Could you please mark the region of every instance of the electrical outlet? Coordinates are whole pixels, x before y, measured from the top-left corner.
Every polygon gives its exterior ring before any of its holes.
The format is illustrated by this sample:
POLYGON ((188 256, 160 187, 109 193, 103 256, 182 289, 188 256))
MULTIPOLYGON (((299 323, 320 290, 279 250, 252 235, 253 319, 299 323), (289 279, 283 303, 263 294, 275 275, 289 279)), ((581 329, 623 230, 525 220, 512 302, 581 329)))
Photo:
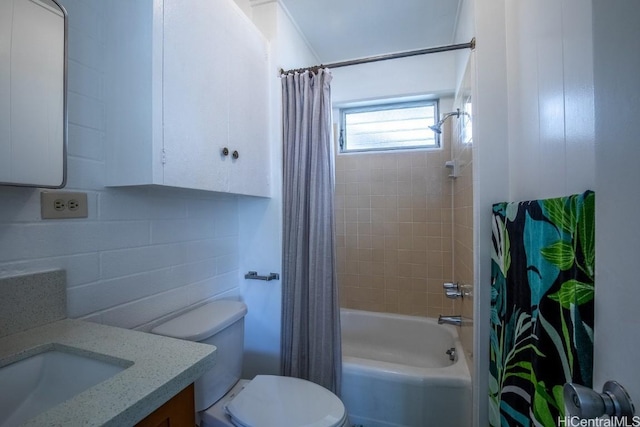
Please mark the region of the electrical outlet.
POLYGON ((88 217, 87 193, 78 192, 57 192, 43 191, 41 194, 41 215, 42 219, 55 219, 78 218, 84 218, 88 217))

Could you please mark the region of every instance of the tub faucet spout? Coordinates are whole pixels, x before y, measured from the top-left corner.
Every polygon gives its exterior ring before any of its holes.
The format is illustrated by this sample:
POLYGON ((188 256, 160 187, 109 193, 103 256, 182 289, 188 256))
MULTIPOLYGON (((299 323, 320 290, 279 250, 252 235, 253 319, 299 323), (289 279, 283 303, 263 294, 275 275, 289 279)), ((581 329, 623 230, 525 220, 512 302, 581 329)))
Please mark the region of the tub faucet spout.
POLYGON ((462 324, 462 319, 460 315, 454 316, 446 316, 440 315, 438 319, 438 324, 449 324, 459 326, 463 325, 462 324))

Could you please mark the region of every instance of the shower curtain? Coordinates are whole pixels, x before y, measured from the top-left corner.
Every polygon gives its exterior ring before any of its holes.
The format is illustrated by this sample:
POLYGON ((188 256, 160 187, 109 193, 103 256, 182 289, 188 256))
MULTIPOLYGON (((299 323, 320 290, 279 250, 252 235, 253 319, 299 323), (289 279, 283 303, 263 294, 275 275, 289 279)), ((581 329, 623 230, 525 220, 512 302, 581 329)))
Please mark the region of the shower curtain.
POLYGON ((334 172, 331 133, 330 71, 320 68, 317 72, 292 73, 282 77, 284 150, 283 215, 283 269, 281 350, 283 375, 298 377, 312 381, 339 395, 341 380, 341 354, 340 323, 335 254, 333 212, 334 172))
POLYGON ((583 194, 567 197, 517 203, 500 203, 493 206, 493 229, 489 389, 490 397, 490 425, 495 426, 558 426, 558 418, 564 418, 563 383, 570 382, 592 387, 594 299, 594 271, 595 251, 594 228, 595 221, 594 192, 588 191, 583 194))

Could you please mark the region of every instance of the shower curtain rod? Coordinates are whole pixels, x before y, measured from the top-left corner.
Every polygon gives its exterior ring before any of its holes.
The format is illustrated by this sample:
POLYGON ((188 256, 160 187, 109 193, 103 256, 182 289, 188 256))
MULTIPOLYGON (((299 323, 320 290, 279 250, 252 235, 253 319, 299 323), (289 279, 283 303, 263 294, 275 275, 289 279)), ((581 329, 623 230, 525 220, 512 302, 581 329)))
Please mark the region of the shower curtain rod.
POLYGON ((299 73, 307 71, 316 72, 320 69, 325 68, 336 68, 375 62, 387 60, 427 54, 444 52, 448 51, 464 49, 475 49, 476 42, 474 37, 470 42, 422 49, 368 57, 325 64, 302 68, 287 70, 280 69, 280 76, 292 73, 299 73))

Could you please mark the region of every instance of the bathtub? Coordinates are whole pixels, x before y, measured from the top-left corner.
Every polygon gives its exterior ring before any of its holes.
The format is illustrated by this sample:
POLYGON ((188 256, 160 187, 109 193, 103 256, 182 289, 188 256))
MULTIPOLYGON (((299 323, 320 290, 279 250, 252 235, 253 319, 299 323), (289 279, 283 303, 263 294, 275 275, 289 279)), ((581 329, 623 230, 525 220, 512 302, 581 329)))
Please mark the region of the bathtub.
POLYGON ((438 325, 437 319, 345 309, 341 309, 343 368, 342 391, 341 397, 347 409, 352 424, 367 427, 409 426, 414 427, 466 427, 471 425, 471 378, 458 335, 456 326, 438 325), (455 348, 455 358, 452 362, 446 352, 449 348, 455 348))

